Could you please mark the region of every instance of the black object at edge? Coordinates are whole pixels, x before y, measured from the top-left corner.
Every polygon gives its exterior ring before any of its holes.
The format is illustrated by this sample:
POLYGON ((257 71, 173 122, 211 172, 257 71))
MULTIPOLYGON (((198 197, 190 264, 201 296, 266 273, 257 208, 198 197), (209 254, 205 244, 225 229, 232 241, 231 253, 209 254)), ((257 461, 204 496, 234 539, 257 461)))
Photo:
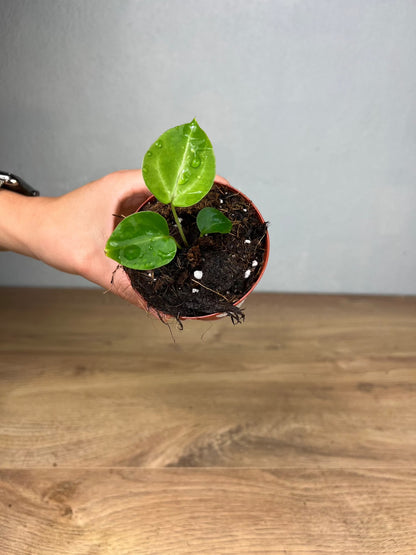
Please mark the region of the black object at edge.
POLYGON ((1 188, 27 196, 39 196, 39 192, 32 187, 20 177, 14 174, 8 172, 4 172, 0 171, 0 179, 2 182, 0 188, 1 188))

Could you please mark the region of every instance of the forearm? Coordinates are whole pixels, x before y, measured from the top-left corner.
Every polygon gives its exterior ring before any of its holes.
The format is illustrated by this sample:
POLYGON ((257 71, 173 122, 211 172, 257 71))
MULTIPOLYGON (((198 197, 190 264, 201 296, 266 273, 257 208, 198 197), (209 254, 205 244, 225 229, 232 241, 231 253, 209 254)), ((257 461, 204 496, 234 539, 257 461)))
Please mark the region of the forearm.
POLYGON ((27 197, 5 190, 0 190, 0 250, 12 251, 21 254, 35 258, 39 258, 40 251, 39 247, 42 241, 42 237, 48 205, 53 199, 38 197, 27 197))

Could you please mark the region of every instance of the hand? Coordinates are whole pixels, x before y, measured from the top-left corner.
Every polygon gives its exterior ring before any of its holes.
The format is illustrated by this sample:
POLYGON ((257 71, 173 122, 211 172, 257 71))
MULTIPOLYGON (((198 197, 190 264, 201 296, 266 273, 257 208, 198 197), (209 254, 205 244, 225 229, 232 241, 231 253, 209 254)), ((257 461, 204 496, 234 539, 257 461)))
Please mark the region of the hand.
POLYGON ((151 195, 145 184, 140 170, 126 170, 112 173, 60 197, 51 200, 49 226, 52 241, 48 241, 48 254, 43 253, 42 260, 63 271, 78 274, 110 291, 137 306, 145 308, 147 304, 133 289, 127 276, 121 268, 117 271, 117 263, 104 255, 105 243, 120 220, 116 215, 126 216, 132 213, 151 195))
MULTIPOLYGON (((105 243, 121 219, 113 214, 126 216, 134 212, 151 195, 143 180, 141 170, 125 170, 112 173, 58 198, 39 198, 43 203, 43 215, 41 229, 41 241, 32 255, 60 270, 71 273, 78 274, 108 290, 135 305, 147 309, 146 302, 134 291, 126 274, 122 269, 117 270, 117 263, 104 254, 105 243)), ((228 181, 216 175, 215 181, 228 185, 228 181)))

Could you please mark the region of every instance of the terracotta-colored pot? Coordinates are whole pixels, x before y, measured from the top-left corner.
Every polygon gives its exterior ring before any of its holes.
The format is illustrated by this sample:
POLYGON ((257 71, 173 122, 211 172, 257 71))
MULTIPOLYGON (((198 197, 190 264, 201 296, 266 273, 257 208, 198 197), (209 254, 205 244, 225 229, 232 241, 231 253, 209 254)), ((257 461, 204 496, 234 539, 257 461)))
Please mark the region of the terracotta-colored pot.
MULTIPOLYGON (((248 291, 239 299, 234 304, 234 306, 240 307, 259 283, 265 271, 268 261, 270 249, 270 240, 268 231, 266 229, 266 237, 265 252, 263 266, 257 279, 248 291)), ((240 195, 253 207, 258 216, 258 218, 261 223, 265 223, 265 221, 257 208, 251 200, 239 190, 229 185, 225 185, 222 183, 216 183, 222 187, 225 187, 231 190, 231 191, 240 195)), ((201 316, 181 316, 179 320, 216 320, 227 315, 224 313, 215 313, 201 316)), ((154 200, 155 196, 149 196, 140 206, 137 210, 137 212, 141 211, 150 201, 154 200)), ((167 314, 161 314, 162 319, 166 321, 174 316, 167 314)), ((137 295, 144 301, 143 297, 136 291, 137 295)))

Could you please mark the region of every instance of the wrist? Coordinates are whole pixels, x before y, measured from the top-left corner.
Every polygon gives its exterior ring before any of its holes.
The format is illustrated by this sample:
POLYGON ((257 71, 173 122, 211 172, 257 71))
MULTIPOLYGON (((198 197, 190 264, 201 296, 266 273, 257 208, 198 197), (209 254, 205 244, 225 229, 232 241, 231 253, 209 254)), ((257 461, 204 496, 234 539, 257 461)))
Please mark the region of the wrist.
POLYGON ((14 252, 35 258, 41 258, 41 246, 42 246, 45 217, 50 203, 53 199, 45 197, 28 197, 11 192, 3 189, 0 193, 0 249, 14 252))

